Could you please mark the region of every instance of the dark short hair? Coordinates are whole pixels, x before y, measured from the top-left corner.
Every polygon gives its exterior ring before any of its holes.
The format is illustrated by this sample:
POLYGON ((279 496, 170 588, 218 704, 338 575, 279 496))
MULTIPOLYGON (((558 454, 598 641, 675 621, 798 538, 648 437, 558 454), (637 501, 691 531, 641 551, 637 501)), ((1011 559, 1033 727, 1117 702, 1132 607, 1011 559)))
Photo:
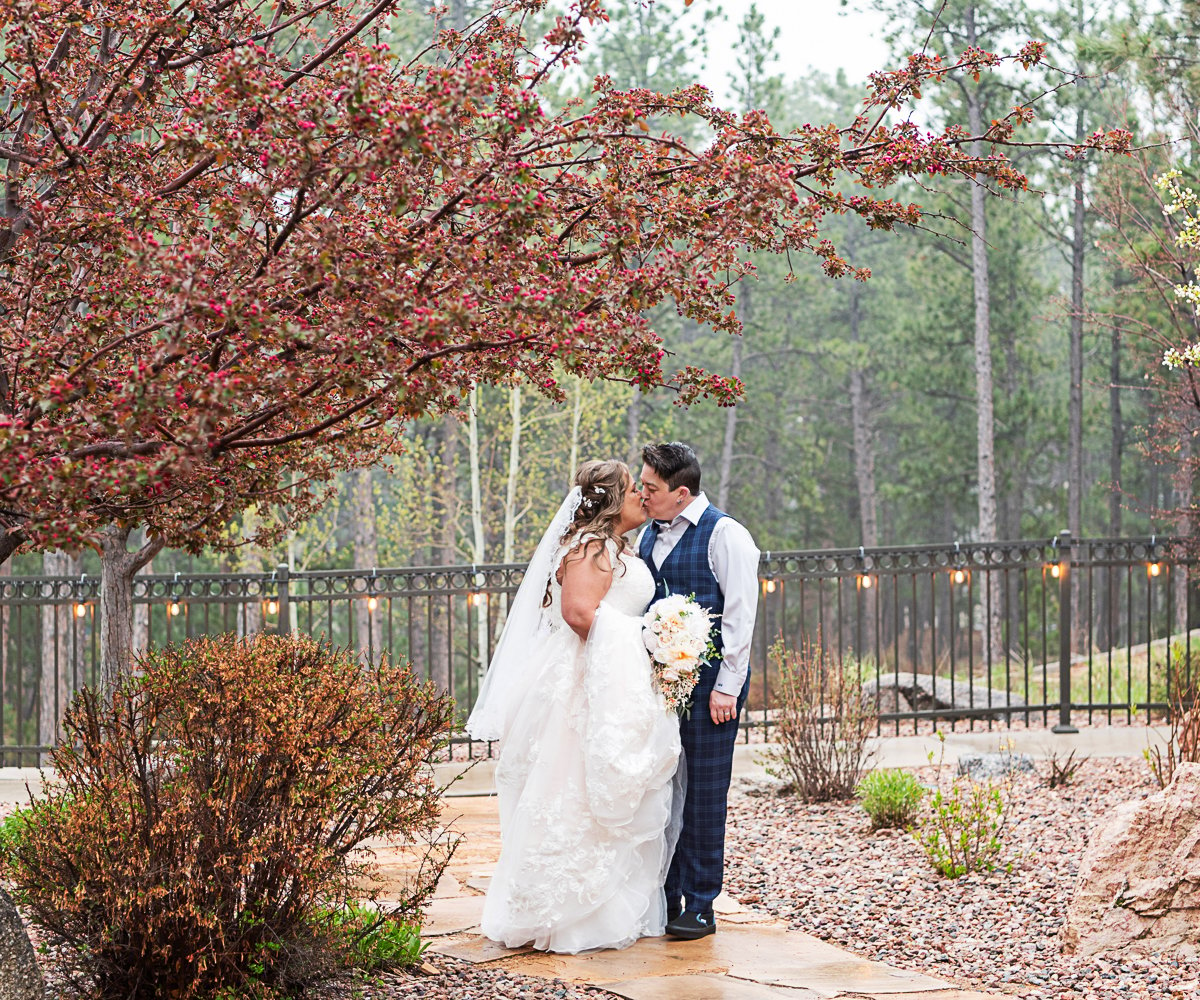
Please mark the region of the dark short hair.
POLYGON ((681 486, 687 487, 692 496, 700 493, 701 470, 699 462, 692 448, 681 442, 675 441, 664 443, 646 445, 642 451, 643 462, 648 466, 667 483, 670 490, 674 490, 681 486))

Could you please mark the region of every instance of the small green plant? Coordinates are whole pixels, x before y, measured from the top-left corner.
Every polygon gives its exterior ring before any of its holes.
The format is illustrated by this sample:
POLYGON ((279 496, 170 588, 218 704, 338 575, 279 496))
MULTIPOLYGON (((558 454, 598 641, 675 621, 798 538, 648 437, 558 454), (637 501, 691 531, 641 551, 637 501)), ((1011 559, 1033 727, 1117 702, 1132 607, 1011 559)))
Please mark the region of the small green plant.
POLYGON ((18 849, 27 834, 27 810, 18 808, 0 819, 0 865, 18 849))
POLYGON ((421 940, 419 925, 401 920, 371 907, 352 902, 341 910, 328 912, 325 917, 328 926, 344 944, 349 964, 367 973, 382 969, 412 966, 419 962, 429 943, 421 940))
POLYGON ((912 773, 896 769, 884 769, 870 772, 857 784, 856 793, 862 800, 861 806, 871 819, 871 830, 890 828, 906 829, 913 824, 926 790, 912 773))
MULTIPOLYGON (((936 769, 938 786, 929 797, 928 805, 918 824, 917 838, 932 866, 945 877, 956 878, 971 872, 993 870, 1002 847, 1002 837, 1007 815, 1007 799, 1001 787, 990 782, 978 783, 966 778, 954 781, 947 791, 941 784, 945 753, 945 733, 934 731, 941 747, 937 756, 930 750, 927 758, 936 769)), ((1013 744, 1011 740, 999 751, 1011 753, 1013 744)), ((1011 774, 1004 787, 1011 793, 1011 774)))
POLYGON ((953 879, 971 872, 993 870, 1002 847, 1002 835, 1006 821, 1007 804, 1000 788, 991 783, 977 783, 961 778, 948 790, 936 789, 930 797, 929 806, 919 825, 918 839, 933 867, 942 875, 953 879))
POLYGON ((1072 781, 1080 766, 1088 760, 1087 756, 1076 759, 1076 751, 1072 750, 1065 758, 1060 758, 1056 752, 1052 751, 1048 757, 1049 771, 1046 780, 1049 788, 1054 789, 1064 787, 1072 781))

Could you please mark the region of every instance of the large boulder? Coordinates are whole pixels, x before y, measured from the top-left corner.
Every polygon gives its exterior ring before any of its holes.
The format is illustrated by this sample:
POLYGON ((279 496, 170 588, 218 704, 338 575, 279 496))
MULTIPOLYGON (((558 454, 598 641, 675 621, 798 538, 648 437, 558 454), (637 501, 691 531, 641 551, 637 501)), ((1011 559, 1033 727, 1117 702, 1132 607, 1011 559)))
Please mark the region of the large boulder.
POLYGON ((869 679, 862 686, 862 695, 866 703, 875 705, 880 713, 947 710, 971 710, 983 716, 1003 717, 1007 708, 1024 708, 1026 703, 1022 698, 1008 691, 988 688, 979 683, 971 685, 966 680, 908 672, 892 673, 886 671, 877 679, 869 679))
POLYGON ((0 1000, 43 1000, 45 993, 44 982, 30 941, 19 913, 6 892, 0 887, 0 1000))
POLYGON ((1160 953, 1174 951, 1193 956, 1200 941, 1200 764, 1182 764, 1176 770, 1171 784, 1145 800, 1125 803, 1095 832, 1080 864, 1077 887, 1068 911, 1063 933, 1064 948, 1087 956, 1103 951, 1160 953))

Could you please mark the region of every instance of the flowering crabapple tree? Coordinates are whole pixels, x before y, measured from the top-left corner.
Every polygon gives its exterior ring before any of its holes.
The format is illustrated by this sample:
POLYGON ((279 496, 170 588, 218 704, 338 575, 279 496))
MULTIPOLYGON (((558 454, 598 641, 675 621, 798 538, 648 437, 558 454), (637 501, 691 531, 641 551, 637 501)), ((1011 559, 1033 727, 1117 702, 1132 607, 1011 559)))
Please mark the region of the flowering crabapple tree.
MULTIPOLYGON (((601 76, 590 96, 551 113, 539 93, 575 66, 589 29, 607 18, 599 0, 576 0, 536 46, 523 29, 545 0, 496 0, 492 13, 463 32, 447 31, 423 54, 394 54, 382 40, 396 0, 0 0, 4 197, 0 236, 0 501, 5 531, 0 558, 17 548, 90 544, 102 550, 114 595, 102 658, 109 676, 129 663, 128 593, 133 574, 159 546, 217 544, 223 524, 246 505, 289 501, 302 514, 318 503, 332 470, 367 462, 394 443, 396 427, 423 414, 454 411, 473 385, 520 383, 558 400, 562 378, 621 379, 642 387, 670 385, 684 405, 703 397, 734 404, 741 384, 688 365, 674 372, 647 315, 660 302, 718 331, 739 332, 732 291, 754 252, 816 253, 829 275, 862 277, 822 234, 826 216, 851 212, 878 230, 921 221, 921 207, 887 197, 888 186, 907 177, 969 176, 1004 190, 1026 185, 1001 151, 1035 112, 1020 106, 976 136, 959 126, 924 131, 908 117, 923 88, 953 71, 990 72, 1010 62, 1029 68, 1042 58, 1038 42, 1007 58, 972 48, 953 63, 918 53, 897 71, 876 73, 857 119, 778 133, 764 112, 725 112, 699 84, 670 94, 616 90, 601 76), (674 134, 697 122, 708 141, 690 145, 674 134), (145 529, 146 545, 126 551, 133 527, 145 529)), ((1088 145, 1122 149, 1127 134, 1093 135, 1088 145)))

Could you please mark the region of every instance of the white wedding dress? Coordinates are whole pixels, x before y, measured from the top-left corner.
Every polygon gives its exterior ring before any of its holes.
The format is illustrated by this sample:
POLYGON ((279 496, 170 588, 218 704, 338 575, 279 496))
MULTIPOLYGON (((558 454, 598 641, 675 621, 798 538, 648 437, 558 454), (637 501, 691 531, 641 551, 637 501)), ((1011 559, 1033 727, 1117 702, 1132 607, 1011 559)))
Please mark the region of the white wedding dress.
POLYGON ((503 849, 486 897, 481 928, 486 936, 509 947, 527 946, 564 953, 628 946, 642 936, 663 934, 665 922, 664 877, 674 845, 671 820, 673 784, 680 752, 679 723, 652 687, 649 660, 641 636, 641 616, 655 592, 649 568, 629 551, 616 558, 613 583, 599 609, 586 645, 562 620, 560 585, 553 579, 565 553, 585 539, 578 538, 555 552, 550 578, 551 600, 527 646, 525 695, 510 721, 496 770, 503 849))

